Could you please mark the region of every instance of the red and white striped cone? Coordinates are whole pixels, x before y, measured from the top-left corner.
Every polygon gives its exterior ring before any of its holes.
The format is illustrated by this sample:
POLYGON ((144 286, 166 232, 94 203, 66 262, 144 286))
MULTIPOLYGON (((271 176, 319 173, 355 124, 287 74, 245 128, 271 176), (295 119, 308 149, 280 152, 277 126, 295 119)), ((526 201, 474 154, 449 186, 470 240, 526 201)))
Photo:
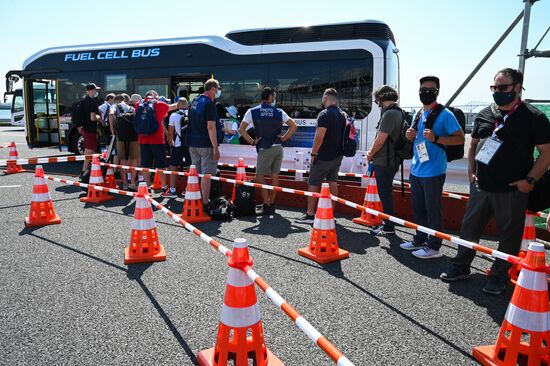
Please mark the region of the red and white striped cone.
MULTIPOLYGON (((93 186, 88 188, 87 196, 80 198, 80 202, 95 203, 101 203, 107 201, 114 200, 115 197, 106 192, 93 189, 93 186)), ((105 187, 103 177, 99 163, 98 156, 93 156, 91 165, 92 164, 89 181, 90 186, 96 185, 105 187)))
POLYGON ((7 165, 7 170, 4 172, 7 174, 12 174, 24 172, 24 170, 21 165, 17 164, 16 160, 18 159, 18 154, 15 142, 11 142, 8 147, 9 149, 9 153, 7 165))
POLYGON ((336 230, 333 210, 328 183, 323 183, 314 220, 312 235, 310 241, 309 246, 298 250, 298 254, 321 264, 329 263, 338 260, 344 259, 349 257, 349 252, 339 248, 336 230))
MULTIPOLYGON (((522 268, 495 345, 474 347, 473 352, 474 358, 483 365, 488 366, 549 365, 550 359, 550 309, 547 280, 545 272, 537 272, 522 268)), ((530 243, 525 260, 526 264, 535 267, 545 267, 545 259, 544 246, 539 243, 530 243)))
POLYGON ((48 225, 61 223, 61 219, 55 212, 49 191, 48 186, 45 181, 43 167, 37 164, 35 172, 33 190, 29 216, 25 218, 25 226, 28 227, 44 226, 48 225))
MULTIPOLYGON (((364 206, 371 209, 381 212, 383 212, 382 204, 379 197, 378 192, 376 180, 374 171, 369 178, 369 182, 366 191, 364 202, 364 206)), ((355 223, 368 226, 377 226, 382 224, 383 222, 379 217, 371 214, 365 211, 362 211, 361 216, 353 219, 352 221, 355 223)))
MULTIPOLYGON (((154 179, 153 183, 150 187, 150 189, 154 190, 158 190, 162 189, 162 183, 160 179, 161 174, 164 174, 162 173, 157 171, 154 175, 154 179)), ((149 174, 151 173, 147 173, 145 174, 149 174)))
POLYGON ((187 182, 185 194, 185 198, 181 217, 185 220, 190 223, 204 222, 211 221, 211 217, 207 215, 204 211, 198 176, 195 165, 191 165, 189 171, 187 178, 187 182))
MULTIPOLYGON (((530 211, 526 211, 524 230, 520 250, 518 257, 525 258, 528 250, 529 244, 536 241, 536 237, 535 216, 530 211)), ((521 269, 521 265, 512 265, 509 270, 510 281, 515 285, 517 281, 521 269)))
MULTIPOLYGON (((238 163, 236 170, 236 173, 235 180, 240 181, 246 181, 246 171, 243 158, 239 158, 238 163)), ((235 202, 236 188, 237 184, 235 184, 233 188, 231 200, 231 202, 235 202)))
POLYGON ((138 193, 135 199, 136 205, 135 204, 134 219, 132 225, 131 240, 128 248, 125 247, 124 264, 146 263, 166 260, 166 254, 163 246, 159 242, 156 225, 153 215, 151 204, 145 197, 148 193, 146 184, 141 182, 138 188, 138 193))
POLYGON ((118 188, 114 173, 113 168, 109 166, 106 171, 105 178, 105 186, 109 188, 119 189, 118 188))
POLYGON ((228 259, 229 271, 227 278, 224 300, 221 313, 216 343, 214 348, 198 352, 198 362, 200 366, 225 366, 229 364, 237 366, 248 366, 251 359, 255 366, 280 366, 284 364, 266 348, 260 311, 256 294, 255 285, 245 272, 247 267, 251 267, 253 262, 248 253, 248 246, 245 239, 235 239, 232 254, 228 259))

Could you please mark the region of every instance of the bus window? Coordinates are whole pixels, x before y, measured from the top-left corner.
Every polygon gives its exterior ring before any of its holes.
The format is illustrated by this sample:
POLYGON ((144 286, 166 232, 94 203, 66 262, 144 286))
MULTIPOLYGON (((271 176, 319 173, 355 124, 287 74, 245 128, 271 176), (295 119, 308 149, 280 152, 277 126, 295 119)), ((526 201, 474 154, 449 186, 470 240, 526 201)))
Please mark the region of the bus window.
POLYGON ((122 92, 126 93, 128 91, 127 84, 127 75, 123 74, 120 74, 116 75, 105 75, 105 90, 108 92, 116 92, 114 91, 122 92))
POLYGON ((160 96, 164 96, 170 98, 168 91, 169 78, 136 78, 134 80, 135 92, 139 94, 144 97, 148 90, 155 90, 160 96))
POLYGON ((12 113, 19 113, 24 111, 24 107, 23 96, 21 95, 15 95, 13 101, 12 113))

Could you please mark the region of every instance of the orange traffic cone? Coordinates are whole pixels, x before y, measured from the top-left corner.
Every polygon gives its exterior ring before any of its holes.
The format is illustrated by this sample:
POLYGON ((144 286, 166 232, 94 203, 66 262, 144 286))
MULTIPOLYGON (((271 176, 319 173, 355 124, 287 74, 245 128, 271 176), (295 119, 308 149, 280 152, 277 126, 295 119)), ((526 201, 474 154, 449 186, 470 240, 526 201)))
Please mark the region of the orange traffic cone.
POLYGON ((187 178, 187 184, 185 194, 185 198, 181 217, 185 220, 190 223, 204 222, 211 221, 211 217, 207 215, 204 211, 198 176, 195 165, 190 165, 189 174, 187 178))
MULTIPOLYGON (((375 174, 373 171, 372 174, 369 178, 365 196, 364 201, 364 206, 371 209, 381 212, 383 212, 382 205, 379 196, 376 181, 375 174)), ((377 226, 383 223, 380 218, 365 211, 362 211, 361 216, 353 219, 352 221, 355 223, 368 226, 377 226)))
POLYGON ((151 204, 145 197, 148 193, 147 187, 145 183, 140 183, 135 201, 136 203, 129 247, 125 249, 124 264, 146 263, 166 260, 166 254, 163 246, 159 243, 156 225, 153 215, 151 204))
POLYGON ((18 153, 17 151, 15 142, 11 142, 8 147, 9 149, 9 155, 7 165, 7 169, 6 174, 11 174, 24 172, 24 170, 21 165, 17 164, 16 160, 18 159, 18 153))
POLYGON ((116 198, 107 192, 96 190, 92 187, 94 185, 105 186, 98 158, 97 156, 93 156, 92 160, 92 164, 89 182, 90 187, 88 189, 87 196, 80 198, 80 202, 95 203, 101 203, 107 201, 113 200, 116 198))
MULTIPOLYGON (((521 258, 525 258, 528 248, 529 244, 536 241, 535 216, 531 212, 527 211, 526 214, 524 228, 523 236, 521 244, 520 251, 518 255, 521 258)), ((521 270, 521 265, 513 265, 509 270, 510 281, 515 285, 517 281, 519 274, 521 270)))
MULTIPOLYGON (((473 352, 474 358, 484 366, 509 366, 524 365, 528 366, 549 365, 550 361, 550 310, 548 288, 545 272, 536 272, 522 268, 514 292, 509 305, 495 345, 474 347, 473 352)), ((544 245, 537 243, 530 243, 525 260, 526 264, 532 266, 545 266, 544 245)))
POLYGON ((49 191, 48 186, 45 181, 43 168, 41 165, 37 165, 35 170, 34 183, 29 216, 25 218, 25 226, 28 227, 42 226, 61 223, 61 219, 55 212, 49 191))
POLYGON ((309 246, 298 250, 298 254, 317 262, 321 264, 324 264, 338 260, 344 259, 349 257, 349 252, 339 248, 334 218, 333 209, 330 197, 329 187, 328 183, 323 183, 319 199, 309 246))
POLYGON ((111 188, 118 189, 118 188, 114 174, 114 173, 113 169, 109 166, 106 171, 105 178, 105 185, 106 187, 111 188))
MULTIPOLYGON (((154 179, 153 184, 149 187, 153 190, 158 190, 162 189, 162 183, 160 179, 161 172, 156 172, 154 175, 154 179)), ((145 174, 149 174, 151 173, 147 173, 145 174)))
POLYGON ((265 344, 263 327, 254 284, 242 269, 252 265, 252 260, 248 254, 248 246, 245 239, 235 239, 232 255, 228 260, 229 270, 227 278, 223 307, 221 313, 216 343, 214 348, 198 352, 198 365, 203 366, 225 366, 229 364, 237 366, 248 366, 250 359, 255 366, 283 366, 282 362, 268 350, 265 344))
MULTIPOLYGON (((243 158, 239 158, 237 167, 236 172, 235 180, 242 181, 246 181, 246 171, 243 158)), ((233 188, 231 200, 231 202, 235 202, 236 188, 237 184, 235 184, 233 188)))

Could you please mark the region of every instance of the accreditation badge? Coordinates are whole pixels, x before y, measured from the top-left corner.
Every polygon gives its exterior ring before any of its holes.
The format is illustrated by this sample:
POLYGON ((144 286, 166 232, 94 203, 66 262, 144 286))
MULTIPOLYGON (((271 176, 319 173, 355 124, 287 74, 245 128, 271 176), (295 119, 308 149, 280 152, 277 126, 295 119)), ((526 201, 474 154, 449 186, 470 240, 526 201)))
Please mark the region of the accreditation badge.
POLYGON ((503 142, 497 138, 493 136, 488 138, 483 145, 476 155, 475 160, 486 165, 490 165, 489 164, 498 150, 499 150, 503 142))
POLYGON ((415 145, 415 146, 420 163, 423 163, 429 161, 429 156, 427 148, 426 143, 427 142, 423 141, 422 142, 415 145))

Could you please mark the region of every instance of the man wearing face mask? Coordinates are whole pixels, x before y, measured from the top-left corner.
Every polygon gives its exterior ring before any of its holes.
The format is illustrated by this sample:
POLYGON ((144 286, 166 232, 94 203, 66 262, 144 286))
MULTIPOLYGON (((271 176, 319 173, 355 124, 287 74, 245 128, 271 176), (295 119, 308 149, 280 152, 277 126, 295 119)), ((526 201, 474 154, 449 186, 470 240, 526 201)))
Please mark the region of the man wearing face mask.
MULTIPOLYGON (((462 224, 460 237, 469 241, 478 242, 485 227, 491 218, 495 219, 499 232, 499 241, 498 250, 510 254, 517 255, 521 246, 528 196, 550 165, 550 122, 543 113, 528 103, 521 101, 523 74, 518 70, 507 68, 498 71, 490 88, 493 93, 494 103, 482 110, 475 121, 468 156, 468 169, 470 184, 470 197, 462 224), (535 162, 533 155, 535 146, 541 153, 535 162)), ((470 265, 475 256, 475 251, 459 246, 457 254, 452 260, 447 271, 439 276, 442 280, 450 282, 470 278, 470 265)), ((502 293, 506 286, 510 264, 497 258, 492 266, 490 275, 483 291, 495 295, 502 293)))
MULTIPOLYGON (((261 104, 248 110, 245 114, 239 128, 239 132, 249 144, 254 145, 257 151, 256 178, 259 183, 265 184, 265 176, 268 175, 272 178, 272 185, 279 186, 279 175, 283 158, 283 148, 282 144, 290 139, 297 129, 296 123, 281 109, 275 107, 275 103, 276 94, 274 89, 270 87, 265 87, 261 93, 261 104), (255 129, 256 139, 252 139, 246 130, 250 124, 255 129), (290 128, 283 134, 282 127, 285 123, 290 128)), ((263 205, 257 214, 262 215, 270 215, 275 213, 274 203, 276 196, 276 191, 262 189, 261 193, 263 205)))
MULTIPOLYGON (((221 141, 218 136, 218 116, 214 99, 221 97, 221 88, 219 82, 214 79, 208 79, 204 85, 204 93, 195 98, 192 103, 188 113, 187 142, 189 149, 191 160, 196 167, 199 174, 208 174, 215 175, 217 171, 217 163, 220 158, 220 154, 218 146, 221 141)), ((201 179, 201 192, 203 204, 207 205, 209 201, 211 183, 210 179, 201 179)))
MULTIPOLYGON (((447 166, 447 157, 445 149, 435 144, 448 146, 464 144, 464 133, 452 112, 445 108, 441 110, 434 122, 429 116, 438 107, 437 99, 440 85, 438 77, 432 76, 426 76, 420 79, 419 97, 424 109, 418 114, 412 127, 407 130, 406 135, 407 139, 414 142, 414 155, 412 161, 410 178, 413 210, 413 216, 416 223, 439 231, 443 230, 442 198, 443 186, 445 181, 447 166), (431 122, 431 128, 427 128, 427 122, 431 122)), ((405 250, 410 250, 415 257, 422 259, 441 258, 442 254, 439 250, 442 244, 442 239, 417 231, 412 240, 401 244, 400 247, 405 250)))

